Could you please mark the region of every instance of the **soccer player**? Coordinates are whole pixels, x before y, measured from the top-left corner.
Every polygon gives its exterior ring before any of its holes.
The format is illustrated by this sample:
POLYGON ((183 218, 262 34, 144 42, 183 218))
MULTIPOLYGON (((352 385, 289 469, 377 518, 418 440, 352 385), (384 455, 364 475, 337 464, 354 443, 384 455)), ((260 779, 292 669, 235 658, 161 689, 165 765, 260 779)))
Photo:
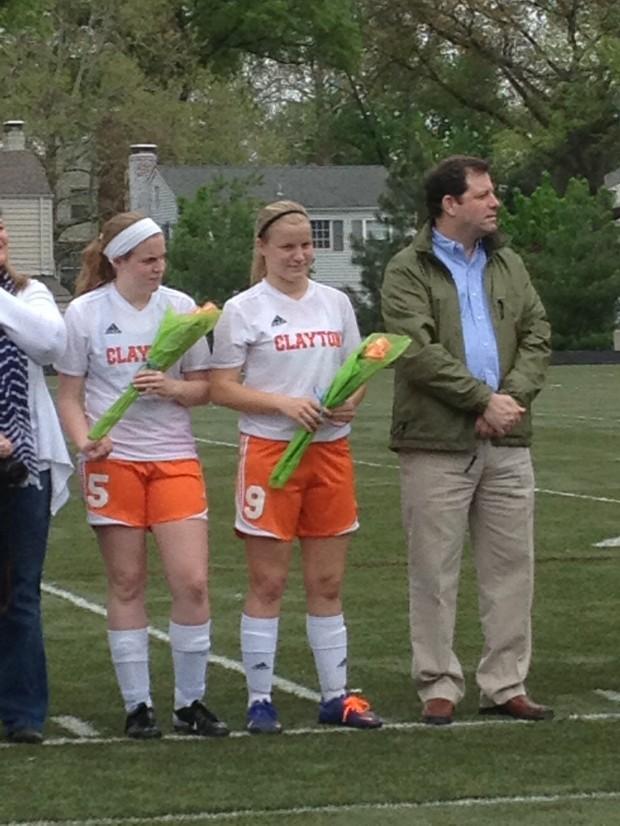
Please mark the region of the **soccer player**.
POLYGON ((211 376, 212 402, 239 410, 241 435, 236 502, 236 531, 245 541, 249 586, 241 622, 241 647, 248 688, 247 729, 252 733, 278 733, 283 730, 271 698, 281 600, 285 589, 294 539, 300 540, 307 608, 306 629, 317 669, 322 698, 318 722, 363 728, 377 728, 383 723, 363 697, 347 692, 347 632, 342 611, 342 584, 350 536, 358 527, 352 462, 347 437, 362 391, 338 408, 326 412, 320 401, 338 368, 361 341, 351 303, 344 293, 310 280, 310 268, 314 259, 310 221, 303 206, 283 200, 266 206, 257 217, 251 288, 227 301, 215 331, 213 368, 211 376), (300 425, 316 435, 297 470, 282 491, 268 488, 269 474, 300 425))
POLYGON ((125 734, 142 740, 162 736, 152 707, 148 661, 148 623, 145 606, 147 575, 147 531, 155 537, 172 600, 169 631, 175 675, 173 726, 177 732, 202 736, 224 736, 229 730, 203 703, 211 635, 210 610, 207 585, 208 558, 206 489, 191 429, 189 407, 208 402, 208 372, 210 356, 206 340, 199 341, 166 373, 144 368, 153 339, 167 308, 190 313, 196 306, 189 296, 161 285, 166 265, 165 240, 159 225, 137 213, 120 213, 104 224, 100 237, 85 248, 76 291, 78 296, 68 307, 65 318, 68 336, 68 349, 56 365, 59 372, 59 408, 64 427, 81 454, 88 519, 96 534, 108 578, 107 614, 109 647, 126 711, 125 734), (107 436, 95 442, 87 438, 90 427, 127 386, 133 383, 141 396, 107 436))

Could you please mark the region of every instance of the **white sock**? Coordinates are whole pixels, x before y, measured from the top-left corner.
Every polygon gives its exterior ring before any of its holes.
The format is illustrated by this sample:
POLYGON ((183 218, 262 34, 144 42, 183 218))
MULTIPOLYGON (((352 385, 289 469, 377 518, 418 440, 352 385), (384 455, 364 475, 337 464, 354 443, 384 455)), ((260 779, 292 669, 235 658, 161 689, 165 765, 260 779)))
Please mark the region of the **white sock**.
POLYGON ((313 653, 323 701, 328 701, 345 693, 347 681, 347 633, 343 615, 339 614, 334 616, 322 617, 306 615, 306 628, 309 643, 313 653))
POLYGON ((147 707, 152 707, 152 702, 150 694, 150 683, 148 657, 148 628, 125 630, 108 630, 108 640, 113 664, 115 669, 117 680, 127 713, 132 712, 141 703, 146 703, 147 707))
POLYGON ((241 641, 242 659, 245 671, 248 690, 248 706, 258 700, 271 700, 271 694, 278 634, 279 618, 255 618, 242 614, 241 621, 241 641))
POLYGON ((210 645, 211 620, 199 625, 179 625, 171 620, 169 624, 169 634, 173 660, 175 681, 174 702, 174 709, 190 706, 195 700, 202 700, 206 690, 206 677, 210 645))

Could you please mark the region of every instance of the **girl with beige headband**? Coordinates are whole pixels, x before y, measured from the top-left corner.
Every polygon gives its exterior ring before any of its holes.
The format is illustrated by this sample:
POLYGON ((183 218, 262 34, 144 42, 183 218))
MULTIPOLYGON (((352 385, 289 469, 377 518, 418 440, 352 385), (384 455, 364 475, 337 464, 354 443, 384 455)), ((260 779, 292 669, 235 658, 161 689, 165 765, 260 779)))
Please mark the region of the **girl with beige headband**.
POLYGON ((96 532, 108 579, 107 617, 109 646, 127 716, 124 730, 129 737, 144 739, 162 736, 152 706, 148 661, 148 622, 145 606, 147 575, 146 534, 153 532, 172 597, 169 632, 175 675, 173 726, 180 733, 202 736, 228 735, 228 729, 203 703, 210 646, 211 626, 207 584, 208 557, 206 489, 191 427, 189 407, 208 402, 210 355, 206 340, 199 341, 168 372, 139 368, 146 364, 150 345, 168 307, 180 312, 192 312, 196 305, 188 295, 162 285, 166 264, 166 247, 162 230, 155 222, 136 213, 120 213, 105 223, 99 237, 85 248, 75 298, 65 314, 68 342, 64 356, 55 363, 59 374, 59 409, 65 430, 80 452, 88 520, 96 532), (107 436, 95 442, 87 438, 90 427, 131 382, 142 396, 107 436))

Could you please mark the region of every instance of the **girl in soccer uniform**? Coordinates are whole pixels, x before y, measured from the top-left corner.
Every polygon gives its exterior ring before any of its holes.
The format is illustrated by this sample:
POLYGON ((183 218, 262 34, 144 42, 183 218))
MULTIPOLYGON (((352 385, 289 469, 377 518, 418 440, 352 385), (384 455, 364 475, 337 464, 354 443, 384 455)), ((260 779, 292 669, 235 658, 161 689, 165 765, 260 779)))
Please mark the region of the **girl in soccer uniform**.
POLYGON ((196 307, 191 297, 162 285, 166 259, 164 235, 157 223, 136 213, 122 213, 107 221, 99 238, 85 249, 75 298, 65 313, 68 343, 64 356, 55 364, 59 373, 59 408, 64 427, 80 452, 88 520, 95 530, 108 578, 107 614, 109 647, 127 715, 125 729, 127 736, 143 739, 162 736, 152 709, 148 662, 148 623, 145 605, 147 574, 147 531, 153 532, 172 597, 169 632, 175 675, 173 726, 178 732, 203 736, 228 735, 228 727, 203 705, 211 628, 207 583, 208 558, 206 490, 192 432, 189 407, 208 402, 210 355, 206 340, 199 341, 167 373, 145 368, 151 343, 167 309, 191 313, 196 307), (87 435, 93 424, 132 382, 141 395, 108 436, 93 442, 87 435))
POLYGON ((333 411, 324 410, 320 402, 338 368, 361 341, 351 302, 344 293, 309 279, 313 255, 310 220, 304 208, 295 202, 281 201, 266 206, 258 215, 251 288, 227 301, 215 331, 211 385, 212 401, 240 411, 240 453, 236 498, 236 531, 245 539, 249 586, 241 622, 241 647, 248 688, 247 729, 253 733, 279 733, 282 728, 271 696, 281 600, 285 589, 294 539, 300 540, 307 607, 307 636, 314 656, 321 692, 319 722, 366 728, 377 728, 382 722, 363 697, 347 692, 347 634, 340 597, 350 535, 358 528, 353 469, 347 437, 361 392, 333 411), (281 491, 268 487, 269 474, 299 426, 316 434, 294 475, 281 491))

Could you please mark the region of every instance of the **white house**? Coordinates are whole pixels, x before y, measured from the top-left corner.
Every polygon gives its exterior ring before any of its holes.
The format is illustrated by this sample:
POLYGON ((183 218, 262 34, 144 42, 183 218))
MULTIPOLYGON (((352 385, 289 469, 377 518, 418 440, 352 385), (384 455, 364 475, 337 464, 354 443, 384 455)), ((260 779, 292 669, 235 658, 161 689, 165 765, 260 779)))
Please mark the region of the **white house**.
POLYGON ((2 146, 0 150, 0 206, 10 238, 10 252, 11 262, 17 272, 40 278, 52 291, 61 306, 67 303, 69 295, 56 278, 54 261, 53 196, 42 164, 37 156, 26 148, 24 122, 20 120, 9 120, 4 123, 2 146))
POLYGON ((159 165, 154 144, 132 145, 129 161, 129 209, 141 211, 155 220, 171 235, 178 220, 178 197, 193 199, 200 188, 220 179, 227 181, 256 177, 259 183, 249 186, 249 193, 264 203, 282 199, 294 200, 303 204, 310 214, 316 255, 315 276, 318 281, 340 288, 347 286, 354 288, 360 284, 359 268, 351 263, 351 237, 366 238, 371 233, 376 237, 383 237, 387 230, 376 218, 379 207, 379 198, 386 188, 387 170, 380 165, 318 166, 182 166, 159 165))

